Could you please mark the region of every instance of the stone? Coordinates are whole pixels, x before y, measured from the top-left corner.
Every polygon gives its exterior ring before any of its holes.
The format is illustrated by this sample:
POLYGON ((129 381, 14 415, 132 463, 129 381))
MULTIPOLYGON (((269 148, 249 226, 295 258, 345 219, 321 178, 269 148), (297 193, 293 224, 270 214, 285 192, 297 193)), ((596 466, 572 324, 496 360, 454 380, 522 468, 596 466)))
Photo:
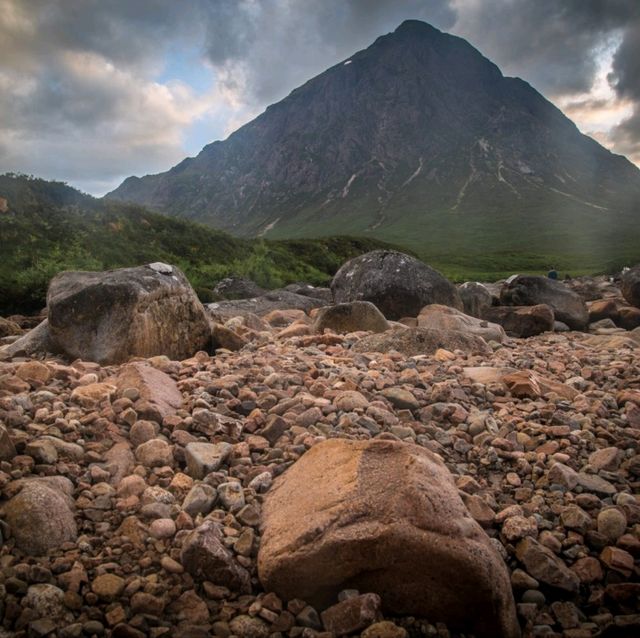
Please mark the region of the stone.
POLYGON ((246 638, 267 638, 270 634, 269 629, 265 622, 258 618, 256 618, 242 614, 233 618, 229 623, 229 627, 234 635, 246 638))
POLYGON ((244 492, 241 484, 237 482, 227 482, 219 485, 217 491, 219 500, 223 506, 231 512, 236 512, 242 509, 245 504, 244 492))
POLYGON ((520 398, 529 398, 534 399, 549 393, 554 393, 559 395, 570 402, 580 394, 578 390, 568 385, 560 383, 544 377, 530 370, 519 370, 506 375, 501 379, 513 396, 520 398))
POLYGON ((624 550, 611 546, 607 546, 602 550, 600 557, 601 562, 607 567, 612 570, 617 571, 627 577, 632 575, 634 568, 634 560, 633 556, 624 550))
POLYGON ((583 534, 594 526, 590 515, 577 505, 570 505, 562 509, 560 516, 561 521, 564 527, 566 528, 575 530, 582 534, 583 534))
POLYGON ((377 352, 386 353, 395 350, 407 356, 425 355, 434 354, 438 349, 453 350, 459 350, 475 354, 490 354, 490 349, 484 339, 457 331, 449 331, 421 328, 397 328, 385 332, 364 337, 354 344, 352 349, 357 352, 377 352))
POLYGON ((465 282, 458 287, 458 292, 463 304, 463 309, 465 314, 477 318, 482 318, 485 311, 493 305, 493 296, 486 286, 481 283, 475 282, 465 282))
POLYGON ((617 447, 608 447, 597 450, 589 455, 589 464, 594 470, 598 471, 602 470, 613 471, 617 470, 622 459, 622 453, 617 447))
POLYGON ((51 377, 51 372, 47 366, 38 361, 28 361, 18 365, 15 372, 18 377, 28 382, 34 382, 38 385, 42 385, 47 383, 51 377))
POLYGON ((250 591, 250 580, 249 573, 235 561, 232 554, 224 545, 221 540, 221 534, 217 524, 211 520, 207 520, 187 536, 183 543, 181 553, 181 562, 187 572, 197 580, 207 580, 235 591, 246 593, 250 591))
POLYGON ((342 636, 361 631, 381 618, 381 599, 377 594, 369 593, 351 597, 330 607, 321 613, 321 618, 325 629, 337 636, 342 636))
POLYGON ((486 342, 493 341, 500 343, 507 338, 504 329, 498 324, 467 315, 457 309, 437 304, 432 304, 422 308, 417 318, 418 327, 443 331, 454 330, 483 338, 486 342))
POLYGON ((115 385, 104 382, 93 383, 76 387, 71 394, 71 399, 82 406, 89 408, 93 407, 105 401, 109 401, 114 395, 116 391, 115 385))
POLYGON ((17 453, 14 443, 6 427, 0 422, 0 461, 9 461, 15 457, 17 453))
POLYGON ((522 516, 513 516, 506 519, 502 526, 502 534, 508 542, 513 542, 521 539, 525 537, 536 537, 538 532, 537 526, 534 518, 526 518, 522 516))
POLYGON ((0 353, 10 357, 38 355, 57 351, 57 349, 52 341, 50 332, 48 319, 44 319, 41 323, 11 343, 7 345, 0 347, 0 353))
POLYGON ((154 422, 145 420, 137 420, 131 427, 129 434, 129 439, 133 446, 137 447, 157 437, 158 433, 158 427, 154 422))
POLYGON ((48 618, 57 623, 64 623, 69 621, 69 613, 64 604, 64 592, 59 588, 51 584, 43 583, 30 585, 23 600, 24 605, 35 612, 38 618, 48 618))
POLYGON ((571 468, 557 461, 550 469, 548 475, 549 482, 552 484, 557 484, 562 486, 569 490, 573 490, 578 484, 578 473, 571 468))
POLYGON ((47 295, 48 316, 50 337, 54 346, 69 357, 109 364, 124 362, 132 356, 149 357, 156 355, 165 355, 172 359, 184 359, 207 347, 210 340, 210 325, 204 309, 183 273, 177 267, 169 266, 162 272, 147 265, 102 272, 62 272, 51 280, 47 295))
POLYGON ((470 517, 459 496, 451 475, 438 457, 424 448, 408 444, 384 440, 358 441, 331 439, 315 445, 296 463, 275 481, 263 504, 262 538, 258 558, 258 573, 264 588, 286 599, 300 597, 319 609, 326 608, 346 585, 381 596, 384 608, 388 613, 417 615, 475 632, 479 636, 519 636, 508 573, 502 560, 479 525, 470 517), (470 616, 461 611, 472 604, 493 611, 481 616, 470 616))
POLYGON ((580 581, 575 573, 567 568, 563 562, 550 550, 531 537, 526 537, 516 545, 516 556, 525 567, 528 573, 542 583, 550 587, 569 593, 577 593, 580 581))
POLYGON ((206 515, 212 510, 217 498, 217 489, 204 483, 200 483, 193 486, 185 498, 182 505, 182 509, 194 518, 198 514, 206 515))
POLYGON ((226 442, 214 443, 192 442, 185 446, 184 453, 187 466, 186 472, 194 479, 202 479, 211 472, 217 471, 228 458, 232 450, 232 445, 226 442))
POLYGON ((247 317, 251 315, 263 316, 275 310, 289 310, 294 309, 301 310, 307 313, 313 309, 326 305, 326 300, 298 294, 282 289, 267 292, 262 295, 248 299, 228 300, 207 304, 206 309, 213 320, 222 323, 229 319, 239 316, 247 317))
POLYGON ((119 597, 123 593, 125 586, 125 580, 121 577, 115 574, 107 573, 98 576, 91 582, 91 590, 102 599, 108 601, 112 601, 119 597))
POLYGON ((584 557, 579 559, 571 566, 571 570, 575 572, 582 584, 590 584, 602 580, 603 576, 602 568, 600 563, 596 558, 590 557, 584 557))
POLYGON ((13 321, 0 317, 0 338, 3 338, 9 336, 19 335, 23 332, 19 325, 13 321))
POLYGON ((410 391, 395 387, 383 389, 381 393, 396 409, 403 409, 416 410, 420 408, 420 403, 410 391))
POLYGON ((136 361, 121 367, 115 379, 115 384, 119 394, 131 388, 137 389, 139 397, 133 404, 140 418, 149 418, 161 423, 164 418, 175 415, 182 406, 183 402, 182 395, 176 383, 169 375, 146 363, 136 361), (144 414, 145 410, 150 413, 144 414))
POLYGON ((390 621, 381 621, 371 625, 360 634, 362 638, 408 638, 407 630, 402 627, 397 626, 396 624, 390 621))
POLYGON ((212 336, 212 349, 226 349, 235 352, 240 350, 248 343, 246 339, 229 328, 217 323, 213 323, 211 334, 212 336))
POLYGON ((219 281, 213 289, 214 298, 225 299, 246 299, 260 296, 266 292, 253 281, 249 279, 240 277, 228 277, 219 281))
POLYGON ((160 518, 153 521, 152 522, 149 527, 149 532, 151 536, 157 539, 165 539, 172 538, 176 532, 176 524, 171 518, 160 518))
POLYGON ((621 287, 621 291, 624 298, 628 303, 637 308, 640 308, 640 265, 635 265, 624 273, 622 276, 621 287))
POLYGON ((615 542, 625 533, 627 525, 627 518, 621 509, 615 508, 607 508, 599 512, 597 519, 597 531, 605 537, 610 542, 615 542))
POLYGON ((173 456, 172 447, 165 441, 161 439, 152 439, 136 447, 135 453, 136 460, 147 467, 159 467, 173 464, 173 456))
POLYGON ((20 492, 16 495, 4 506, 3 515, 13 534, 17 547, 26 554, 42 556, 54 550, 64 543, 75 541, 77 536, 77 528, 69 498, 53 486, 41 479, 33 479, 26 482, 20 492))
POLYGON ((495 306, 485 309, 482 318, 502 326, 508 336, 519 338, 527 338, 554 330, 555 318, 553 310, 549 305, 543 304, 528 306, 495 306))
POLYGON ((502 305, 521 306, 532 306, 543 304, 550 306, 553 310, 555 319, 564 323, 574 330, 584 330, 588 326, 589 316, 585 302, 578 294, 561 282, 546 277, 533 275, 525 276, 518 275, 503 286, 500 296, 502 305))
POLYGON ((455 286, 434 269, 415 258, 399 252, 388 250, 375 250, 347 261, 338 271, 331 282, 331 289, 336 303, 359 301, 368 301, 373 303, 387 319, 398 320, 404 317, 415 317, 425 305, 436 303, 462 309, 462 302, 455 286))
POLYGON ((337 394, 334 400, 334 404, 339 410, 348 411, 352 411, 357 409, 364 410, 369 406, 369 401, 359 392, 346 390, 348 391, 343 391, 337 394))
POLYGON ((391 327, 384 316, 373 303, 366 301, 354 301, 321 308, 318 310, 311 328, 313 332, 322 334, 326 329, 338 333, 347 333, 359 331, 370 331, 376 333, 384 332, 391 327))

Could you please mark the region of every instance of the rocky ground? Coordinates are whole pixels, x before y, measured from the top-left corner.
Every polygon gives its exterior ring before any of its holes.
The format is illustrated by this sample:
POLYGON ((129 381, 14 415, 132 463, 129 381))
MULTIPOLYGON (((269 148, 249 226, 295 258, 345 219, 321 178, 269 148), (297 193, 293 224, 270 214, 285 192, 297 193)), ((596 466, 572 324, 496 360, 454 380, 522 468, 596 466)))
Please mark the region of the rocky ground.
MULTIPOLYGON (((144 362, 163 373, 147 378, 131 374, 131 365, 106 367, 82 361, 13 359, 0 364, 0 418, 2 422, 0 482, 4 504, 0 558, 0 614, 5 636, 118 636, 325 636, 319 613, 301 600, 283 601, 261 588, 256 572, 261 503, 272 482, 312 446, 328 438, 393 439, 417 443, 439 454, 453 475, 468 509, 484 528, 508 564, 521 627, 535 636, 638 635, 639 627, 640 483, 640 366, 632 338, 567 333, 508 340, 483 356, 441 349, 434 354, 413 356, 354 352, 350 347, 362 335, 285 336, 295 330, 285 325, 304 312, 272 313, 269 329, 258 331, 241 351, 219 350, 214 357, 202 352, 183 362, 157 356, 144 362), (184 551, 186 538, 205 518, 219 522, 230 565, 215 582, 200 579, 184 551), (505 367, 523 371, 508 390, 505 367), (200 441, 217 445, 200 454, 188 445, 200 441), (235 569, 249 578, 239 591, 235 569)), ((369 636, 437 636, 450 635, 444 625, 407 617, 372 626, 369 636)))
MULTIPOLYGON (((169 265, 155 264, 107 276, 169 289, 167 296, 137 292, 131 309, 90 311, 92 295, 81 291, 83 305, 69 303, 66 289, 50 299, 48 322, 18 317, 0 323, 0 387, 0 636, 226 637, 318 637, 497 636, 628 637, 640 635, 640 328, 625 331, 618 324, 636 322, 638 313, 607 281, 576 283, 594 287, 591 306, 539 279, 511 284, 514 296, 543 289, 503 317, 505 328, 432 302, 415 317, 395 308, 404 325, 388 320, 371 303, 357 302, 319 309, 272 309, 279 295, 210 307, 214 349, 175 361, 166 356, 138 356, 125 363, 126 348, 189 348, 195 333, 200 341, 210 320, 169 265), (426 618, 400 614, 402 608, 433 610, 426 618), (162 321, 149 326, 149 298, 162 321), (551 330, 560 330, 517 339, 513 332, 551 330), (194 332, 184 318, 185 299, 189 305, 194 332), (16 339, 17 331, 37 326, 27 337, 16 339), (143 345, 134 336, 141 325, 146 331, 143 345), (69 354, 83 348, 91 355, 79 359, 69 354), (41 354, 51 346, 67 355, 41 354), (262 318, 247 310, 261 303, 262 318), (574 320, 586 330, 568 331, 574 320)), ((465 309, 481 308, 494 294, 476 285, 463 291, 465 309)))

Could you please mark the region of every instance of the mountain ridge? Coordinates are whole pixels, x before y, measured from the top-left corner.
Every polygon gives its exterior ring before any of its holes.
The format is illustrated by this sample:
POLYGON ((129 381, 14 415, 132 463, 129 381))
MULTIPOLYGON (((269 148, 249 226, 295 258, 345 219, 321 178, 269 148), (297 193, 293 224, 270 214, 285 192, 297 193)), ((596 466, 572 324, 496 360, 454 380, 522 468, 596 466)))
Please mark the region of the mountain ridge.
POLYGON ((637 203, 640 198, 640 171, 623 156, 615 155, 578 130, 574 123, 523 79, 504 77, 498 67, 465 40, 418 21, 405 21, 399 28, 305 83, 224 140, 208 144, 195 158, 187 158, 165 173, 127 180, 107 197, 139 202, 167 213, 201 221, 242 236, 292 237, 317 236, 339 232, 383 238, 430 255, 445 252, 434 235, 447 236, 452 251, 486 252, 497 244, 506 250, 532 250, 553 255, 572 242, 586 254, 597 252, 611 256, 611 239, 629 240, 628 231, 637 239, 637 203), (610 239, 612 224, 622 231, 610 239))

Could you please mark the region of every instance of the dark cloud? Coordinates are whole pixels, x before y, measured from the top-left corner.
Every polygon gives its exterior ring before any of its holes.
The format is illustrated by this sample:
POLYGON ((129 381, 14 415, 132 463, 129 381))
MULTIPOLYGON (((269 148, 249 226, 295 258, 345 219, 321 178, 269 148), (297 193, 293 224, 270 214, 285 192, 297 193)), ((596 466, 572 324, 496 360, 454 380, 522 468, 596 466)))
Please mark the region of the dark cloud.
POLYGON ((241 89, 247 100, 264 105, 282 98, 294 88, 355 51, 367 47, 379 36, 393 30, 404 20, 410 18, 423 19, 442 29, 449 29, 455 23, 456 13, 447 0, 326 0, 314 3, 302 1, 281 3, 275 2, 236 2, 232 0, 221 0, 208 5, 206 44, 205 49, 209 60, 223 71, 223 79, 229 86, 241 89))
MULTIPOLYGON (((516 75, 523 78, 547 95, 585 92, 590 89, 597 66, 597 54, 609 44, 612 37, 640 12, 640 3, 635 0, 484 0, 468 4, 468 10, 459 12, 460 18, 454 29, 469 39, 500 66, 505 74, 516 75)), ((461 7, 467 3, 462 1, 457 3, 461 7)))

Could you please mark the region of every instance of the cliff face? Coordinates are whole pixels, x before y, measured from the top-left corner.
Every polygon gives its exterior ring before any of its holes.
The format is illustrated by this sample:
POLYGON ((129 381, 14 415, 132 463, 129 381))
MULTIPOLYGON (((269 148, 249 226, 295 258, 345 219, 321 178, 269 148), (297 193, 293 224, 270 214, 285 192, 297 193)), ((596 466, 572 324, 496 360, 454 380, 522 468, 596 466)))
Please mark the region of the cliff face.
POLYGON ((442 242, 463 250, 489 244, 511 249, 535 246, 539 250, 560 248, 568 235, 588 249, 616 229, 638 233, 636 209, 640 196, 640 171, 624 157, 614 155, 578 131, 574 124, 524 80, 504 77, 498 68, 464 40, 444 33, 422 22, 408 21, 367 48, 304 84, 225 140, 206 146, 197 157, 186 159, 166 173, 127 180, 108 197, 138 202, 170 214, 195 219, 238 234, 295 237, 342 233, 374 235, 411 246, 438 251, 442 242))

